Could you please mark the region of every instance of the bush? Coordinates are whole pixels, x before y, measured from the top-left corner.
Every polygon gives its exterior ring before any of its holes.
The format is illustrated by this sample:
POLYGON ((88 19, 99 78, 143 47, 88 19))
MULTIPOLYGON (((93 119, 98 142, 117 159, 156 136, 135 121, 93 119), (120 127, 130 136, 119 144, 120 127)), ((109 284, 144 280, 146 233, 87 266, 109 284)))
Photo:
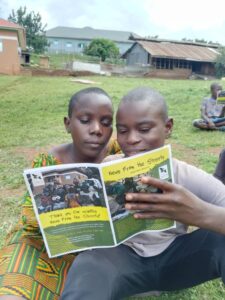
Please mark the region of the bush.
POLYGON ((220 78, 225 76, 225 47, 221 47, 219 50, 220 53, 217 57, 215 63, 216 75, 219 79, 220 78))
POLYGON ((102 61, 105 61, 107 57, 108 58, 118 58, 119 56, 119 50, 115 43, 113 41, 105 39, 95 39, 85 48, 84 53, 85 54, 87 55, 100 57, 102 61))

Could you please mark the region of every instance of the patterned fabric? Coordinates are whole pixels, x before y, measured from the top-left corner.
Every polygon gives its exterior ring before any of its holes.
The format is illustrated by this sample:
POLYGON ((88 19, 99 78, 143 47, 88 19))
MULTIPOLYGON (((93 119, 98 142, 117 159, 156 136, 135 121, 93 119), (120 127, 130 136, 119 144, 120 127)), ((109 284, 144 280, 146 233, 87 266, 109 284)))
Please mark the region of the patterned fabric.
POLYGON ((122 152, 118 143, 116 139, 117 138, 111 138, 108 144, 108 148, 107 155, 111 155, 118 154, 122 153, 122 152))
MULTIPOLYGON (((22 212, 21 219, 12 232, 8 236, 6 246, 0 250, 0 296, 5 295, 11 295, 20 296, 29 300, 57 300, 63 289, 67 273, 76 255, 72 254, 65 255, 57 258, 49 258, 47 254, 35 215, 33 209, 31 198, 27 193, 24 197, 22 208, 22 212)), ((32 167, 38 167, 59 164, 60 162, 55 159, 52 155, 44 154, 40 154, 33 162, 32 167)), ((109 145, 108 154, 118 153, 120 150, 116 141, 112 140, 109 145)))

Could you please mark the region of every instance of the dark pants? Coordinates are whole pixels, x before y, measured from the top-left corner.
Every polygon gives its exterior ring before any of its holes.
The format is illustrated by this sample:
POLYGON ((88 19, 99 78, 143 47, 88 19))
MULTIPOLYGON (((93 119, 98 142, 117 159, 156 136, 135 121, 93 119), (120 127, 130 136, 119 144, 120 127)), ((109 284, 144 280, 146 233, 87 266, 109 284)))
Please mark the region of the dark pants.
POLYGON ((225 184, 225 149, 223 149, 220 154, 219 160, 217 165, 216 168, 214 175, 217 178, 225 184))
POLYGON ((74 299, 81 300, 103 300, 114 299, 116 300, 136 294, 154 290, 165 291, 172 291, 191 287, 215 278, 221 277, 225 284, 225 236, 208 231, 200 229, 191 233, 180 236, 162 253, 156 256, 145 258, 138 255, 131 249, 124 245, 108 249, 98 249, 82 252, 75 260, 69 272, 61 300, 70 300, 74 299))

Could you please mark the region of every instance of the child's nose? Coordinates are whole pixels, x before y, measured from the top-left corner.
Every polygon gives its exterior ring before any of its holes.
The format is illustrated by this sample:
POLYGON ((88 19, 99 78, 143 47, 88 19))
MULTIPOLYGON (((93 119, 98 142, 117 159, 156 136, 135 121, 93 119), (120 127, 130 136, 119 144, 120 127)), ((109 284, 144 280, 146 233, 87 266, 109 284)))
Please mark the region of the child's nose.
POLYGON ((93 134, 98 134, 96 135, 102 134, 102 128, 101 124, 97 121, 93 121, 93 122, 90 129, 90 133, 93 134))
POLYGON ((139 142, 140 140, 138 133, 134 131, 130 132, 127 138, 127 143, 131 144, 135 144, 139 142))

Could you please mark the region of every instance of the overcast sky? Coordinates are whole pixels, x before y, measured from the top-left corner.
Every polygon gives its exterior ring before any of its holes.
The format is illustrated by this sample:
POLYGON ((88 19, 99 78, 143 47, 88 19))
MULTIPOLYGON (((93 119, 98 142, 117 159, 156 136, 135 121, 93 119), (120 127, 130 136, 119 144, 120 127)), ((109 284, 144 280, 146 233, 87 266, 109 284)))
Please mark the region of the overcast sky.
POLYGON ((40 12, 44 25, 46 22, 48 29, 58 26, 81 27, 89 26, 98 29, 121 30, 134 32, 142 36, 153 36, 157 35, 160 38, 181 40, 183 38, 200 39, 202 38, 208 41, 219 42, 225 46, 225 0, 216 0, 212 1, 202 0, 131 0, 124 1, 118 0, 48 0, 0 0, 0 16, 7 19, 12 9, 16 10, 21 6, 26 6, 29 11, 40 12))

